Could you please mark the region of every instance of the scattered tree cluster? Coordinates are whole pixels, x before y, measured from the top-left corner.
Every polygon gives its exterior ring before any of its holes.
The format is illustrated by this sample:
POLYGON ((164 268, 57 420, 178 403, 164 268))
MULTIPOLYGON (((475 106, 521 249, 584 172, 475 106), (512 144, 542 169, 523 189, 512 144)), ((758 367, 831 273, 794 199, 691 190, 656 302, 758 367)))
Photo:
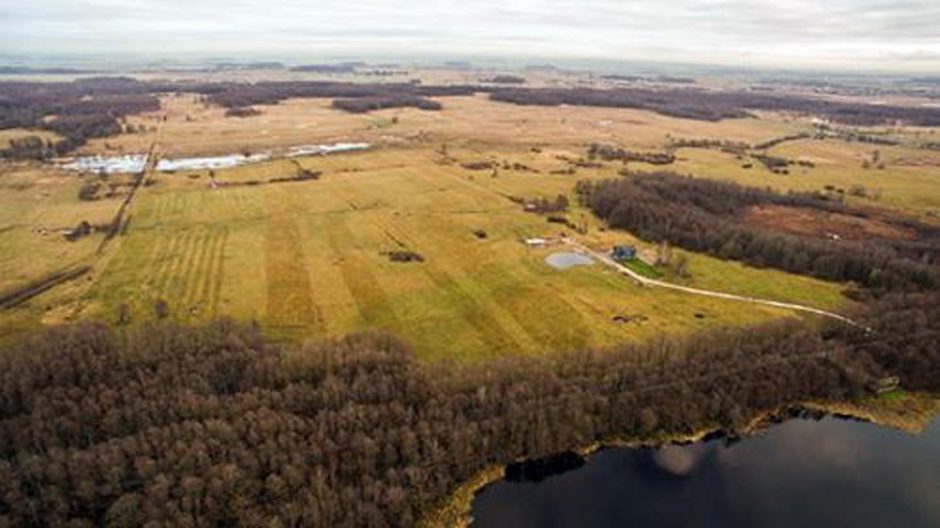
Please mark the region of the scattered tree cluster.
POLYGON ((675 162, 675 155, 671 152, 638 152, 626 150, 622 148, 610 145, 596 144, 589 145, 588 154, 589 158, 600 158, 607 161, 620 160, 627 162, 634 161, 647 163, 655 165, 667 165, 675 162))
POLYGON ((420 109, 433 111, 440 110, 443 106, 438 102, 421 96, 405 94, 396 94, 392 95, 385 95, 370 97, 366 97, 343 99, 334 99, 332 103, 332 107, 353 113, 365 113, 376 110, 391 108, 411 107, 420 109))
POLYGON ((101 187, 100 183, 96 181, 85 181, 78 190, 78 199, 84 201, 93 201, 99 199, 98 193, 101 187))
POLYGON ((489 170, 493 169, 497 166, 496 162, 489 160, 479 160, 477 161, 473 161, 461 163, 461 165, 464 169, 476 171, 489 170))
POLYGON ((261 115, 262 112, 256 108, 252 107, 233 107, 227 109, 225 113, 226 117, 236 117, 240 118, 251 117, 261 115))
POLYGON ((387 252, 386 254, 391 262, 405 263, 410 262, 424 262, 424 257, 417 252, 405 249, 395 250, 387 252))
POLYGON ((41 160, 50 157, 56 150, 56 143, 50 140, 43 140, 40 136, 34 135, 29 135, 21 138, 14 138, 9 141, 9 146, 0 150, 0 158, 6 158, 22 160, 26 159, 41 160))
POLYGON ((756 154, 752 156, 769 170, 774 173, 787 174, 789 165, 793 162, 786 158, 764 154, 756 154))
POLYGON ((510 200, 523 206, 524 211, 533 213, 544 214, 563 212, 567 210, 569 206, 569 201, 567 196, 559 193, 553 200, 546 197, 530 198, 526 198, 515 196, 509 196, 510 200))
POLYGON ((192 91, 208 95, 209 102, 228 108, 246 107, 263 104, 274 104, 290 98, 331 98, 340 100, 365 98, 379 100, 384 98, 427 97, 462 95, 471 95, 477 91, 478 87, 461 85, 439 86, 424 86, 413 83, 360 83, 316 81, 274 81, 255 83, 228 83, 185 87, 187 91, 192 91))
POLYGON ((490 78, 481 79, 481 82, 487 83, 498 84, 513 84, 518 85, 525 84, 526 82, 525 78, 517 76, 511 75, 497 75, 490 78))
POLYGON ((672 149, 680 148, 718 149, 725 152, 737 155, 742 155, 752 147, 749 144, 742 142, 725 139, 707 138, 670 138, 669 145, 672 149))

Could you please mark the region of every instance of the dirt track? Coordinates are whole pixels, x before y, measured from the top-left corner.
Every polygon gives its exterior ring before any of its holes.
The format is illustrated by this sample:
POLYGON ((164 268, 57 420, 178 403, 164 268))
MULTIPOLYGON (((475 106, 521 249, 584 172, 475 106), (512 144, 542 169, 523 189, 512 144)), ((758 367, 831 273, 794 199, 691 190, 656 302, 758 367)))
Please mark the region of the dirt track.
POLYGON ((855 321, 836 313, 804 305, 763 299, 678 285, 654 279, 647 278, 620 264, 604 253, 595 251, 569 238, 566 243, 578 251, 588 255, 608 266, 646 286, 660 287, 698 295, 752 303, 810 313, 838 320, 853 326, 860 326, 855 321))

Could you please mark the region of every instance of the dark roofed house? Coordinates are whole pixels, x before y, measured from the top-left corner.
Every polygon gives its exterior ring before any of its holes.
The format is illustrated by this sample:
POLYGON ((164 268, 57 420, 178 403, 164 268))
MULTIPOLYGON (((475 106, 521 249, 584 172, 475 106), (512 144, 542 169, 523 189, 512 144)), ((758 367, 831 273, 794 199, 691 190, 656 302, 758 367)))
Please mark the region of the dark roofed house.
POLYGON ((636 258, 636 249, 634 246, 626 245, 614 245, 611 251, 611 257, 616 260, 630 260, 636 258))

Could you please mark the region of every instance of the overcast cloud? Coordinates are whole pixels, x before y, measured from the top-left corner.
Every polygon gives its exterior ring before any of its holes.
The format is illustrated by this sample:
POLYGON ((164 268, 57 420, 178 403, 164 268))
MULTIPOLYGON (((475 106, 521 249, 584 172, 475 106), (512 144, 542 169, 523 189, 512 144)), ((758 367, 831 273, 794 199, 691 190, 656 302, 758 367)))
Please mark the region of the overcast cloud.
POLYGON ((740 65, 789 66, 940 71, 940 0, 703 0, 632 1, 628 0, 517 0, 321 1, 273 0, 254 2, 227 0, 0 0, 0 47, 7 53, 119 52, 138 53, 149 58, 171 57, 177 54, 232 55, 252 53, 286 57, 344 56, 454 56, 660 60, 740 65))

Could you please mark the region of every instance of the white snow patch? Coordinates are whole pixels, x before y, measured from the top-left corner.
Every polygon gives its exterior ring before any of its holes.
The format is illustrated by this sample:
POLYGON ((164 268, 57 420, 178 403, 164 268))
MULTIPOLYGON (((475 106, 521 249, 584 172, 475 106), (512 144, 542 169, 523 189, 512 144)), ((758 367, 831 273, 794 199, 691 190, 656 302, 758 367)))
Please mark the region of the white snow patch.
POLYGON ((245 164, 264 161, 270 158, 270 154, 255 154, 247 156, 240 154, 232 154, 223 156, 168 159, 162 159, 158 162, 156 167, 158 171, 194 170, 230 168, 245 164))
POLYGON ((368 149, 372 146, 368 143, 345 143, 342 142, 333 144, 307 145, 290 148, 287 154, 289 157, 293 157, 311 155, 325 155, 340 152, 364 150, 368 149))
POLYGON ((87 172, 124 173, 134 173, 143 171, 148 157, 144 154, 133 154, 129 155, 107 157, 103 156, 92 156, 78 157, 62 166, 68 170, 87 172))
MULTIPOLYGON (((248 156, 241 154, 233 154, 221 156, 168 159, 161 159, 157 164, 157 171, 197 170, 206 169, 222 169, 269 160, 272 156, 268 153, 261 153, 248 156)), ((330 144, 304 145, 290 148, 286 153, 286 157, 294 157, 312 155, 324 155, 342 152, 364 150, 371 148, 371 143, 336 143, 330 144)))

